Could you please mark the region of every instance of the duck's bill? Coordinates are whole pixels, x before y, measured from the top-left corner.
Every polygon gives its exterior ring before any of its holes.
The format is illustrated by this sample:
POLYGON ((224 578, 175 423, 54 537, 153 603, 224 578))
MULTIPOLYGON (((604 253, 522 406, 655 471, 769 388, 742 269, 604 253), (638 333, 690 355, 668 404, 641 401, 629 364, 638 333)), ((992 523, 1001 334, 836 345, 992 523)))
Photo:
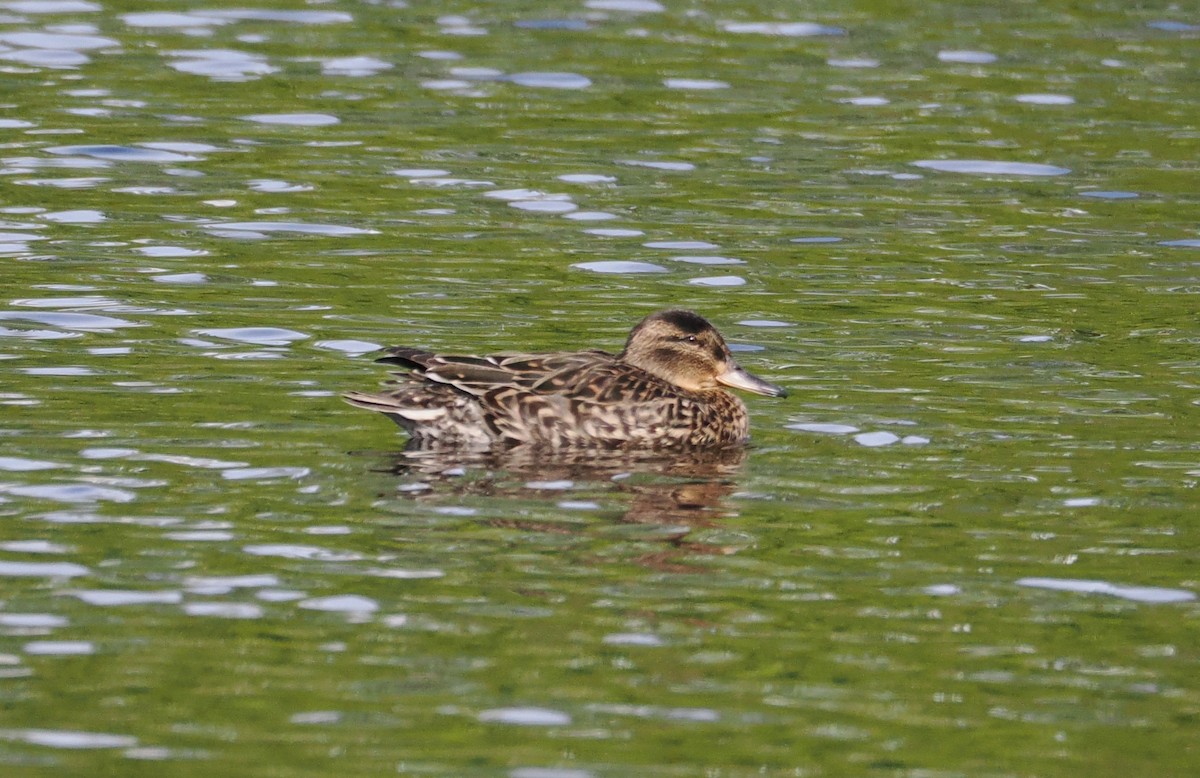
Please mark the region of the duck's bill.
POLYGON ((778 397, 787 397, 787 392, 784 388, 766 381, 748 372, 739 366, 731 364, 725 372, 717 376, 716 380, 723 385, 767 396, 778 397))

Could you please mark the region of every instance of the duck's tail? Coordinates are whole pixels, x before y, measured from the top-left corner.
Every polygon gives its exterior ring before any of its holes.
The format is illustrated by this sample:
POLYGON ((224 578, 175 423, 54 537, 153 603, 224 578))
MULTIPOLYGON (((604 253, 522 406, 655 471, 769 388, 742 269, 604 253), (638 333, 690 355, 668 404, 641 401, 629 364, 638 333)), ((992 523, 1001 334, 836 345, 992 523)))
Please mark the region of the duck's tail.
POLYGON ((381 413, 405 430, 416 442, 426 445, 443 445, 483 447, 495 442, 496 436, 489 426, 476 399, 445 385, 420 385, 416 390, 375 394, 353 391, 342 394, 343 399, 353 406, 381 413))
POLYGON ((372 394, 350 390, 342 395, 343 400, 353 406, 378 412, 386 415, 410 433, 413 433, 418 425, 433 424, 447 415, 446 407, 423 407, 405 402, 400 398, 384 394, 372 394))

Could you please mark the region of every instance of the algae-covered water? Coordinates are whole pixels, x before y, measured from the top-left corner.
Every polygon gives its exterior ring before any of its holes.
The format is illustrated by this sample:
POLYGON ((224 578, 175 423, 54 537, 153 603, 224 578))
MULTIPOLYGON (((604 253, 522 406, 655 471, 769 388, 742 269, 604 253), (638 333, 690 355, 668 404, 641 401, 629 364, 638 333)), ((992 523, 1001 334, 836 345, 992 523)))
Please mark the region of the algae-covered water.
POLYGON ((468 3, 265 0, 248 4, 79 0, 0 1, 0 771, 5 775, 394 775, 559 778, 634 776, 1191 776, 1200 764, 1197 605, 1200 360, 1196 15, 1183 5, 1111 3, 915 4, 611 0, 468 3), (666 307, 692 307, 720 327, 746 368, 791 390, 789 399, 749 398, 754 445, 722 456, 547 461, 406 459, 393 424, 339 402, 340 391, 373 389, 386 374, 369 352, 393 343, 454 352, 618 348, 641 315, 666 307))

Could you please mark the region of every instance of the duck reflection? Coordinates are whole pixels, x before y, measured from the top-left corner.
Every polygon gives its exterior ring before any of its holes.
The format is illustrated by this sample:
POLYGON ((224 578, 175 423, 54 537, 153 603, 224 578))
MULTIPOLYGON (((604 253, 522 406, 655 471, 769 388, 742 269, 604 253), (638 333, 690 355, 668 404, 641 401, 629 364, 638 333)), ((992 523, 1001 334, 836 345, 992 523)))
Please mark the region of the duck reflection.
MULTIPOLYGON (((387 471, 406 480, 399 492, 416 501, 442 502, 449 496, 480 496, 488 498, 534 500, 558 505, 570 494, 604 494, 608 500, 625 504, 618 521, 629 524, 655 525, 669 530, 656 536, 668 548, 640 557, 639 562, 664 571, 697 571, 680 560, 688 554, 723 555, 737 550, 687 539, 694 529, 719 526, 720 519, 736 515, 736 508, 726 500, 734 492, 748 452, 744 447, 681 451, 613 450, 604 449, 550 452, 524 447, 478 451, 448 450, 410 444, 409 448, 389 455, 387 471)), ((489 525, 549 533, 579 533, 578 525, 511 517, 486 519, 489 525)))

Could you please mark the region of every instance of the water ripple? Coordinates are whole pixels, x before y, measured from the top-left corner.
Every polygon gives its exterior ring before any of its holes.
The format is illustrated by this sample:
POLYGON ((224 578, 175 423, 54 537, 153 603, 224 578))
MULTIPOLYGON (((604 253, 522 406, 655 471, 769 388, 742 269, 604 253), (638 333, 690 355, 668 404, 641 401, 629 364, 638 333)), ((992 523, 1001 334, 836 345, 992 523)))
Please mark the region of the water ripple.
POLYGON ((580 173, 578 174, 564 174, 557 176, 557 179, 565 182, 572 183, 588 184, 593 183, 615 183, 618 179, 614 176, 603 174, 580 173))
POLYGON ((25 629, 42 629, 46 630, 68 625, 69 621, 64 617, 58 615, 42 613, 0 613, 0 626, 25 629))
POLYGON ((671 78, 666 78, 663 83, 667 88, 685 90, 716 90, 729 88, 730 84, 726 81, 703 79, 671 78))
POLYGON ((188 13, 168 12, 137 12, 123 14, 121 18, 127 26, 141 28, 192 28, 222 25, 229 21, 195 12, 188 13))
POLYGON ((341 552, 319 547, 290 544, 259 544, 243 547, 246 553, 257 556, 267 556, 301 560, 330 561, 356 561, 362 559, 361 555, 351 552, 341 552))
POLYGON ((62 211, 44 213, 41 218, 57 223, 80 224, 92 224, 104 222, 107 218, 103 212, 95 209, 73 209, 62 211))
POLYGON ((0 33, 0 43, 39 49, 80 51, 118 47, 120 42, 111 38, 80 34, 24 31, 21 32, 0 33))
POLYGON ((173 258, 203 256, 207 255, 209 252, 205 250, 176 246, 165 245, 161 246, 150 246, 140 247, 134 250, 147 256, 159 258, 173 258))
POLYGON ((73 750, 127 748, 136 746, 138 742, 136 738, 129 736, 79 731, 40 729, 0 729, 0 738, 12 741, 18 741, 46 747, 73 750))
POLYGON ((62 562, 28 562, 5 560, 0 560, 0 576, 25 577, 72 577, 90 574, 90 570, 82 565, 62 562))
POLYGON ((389 568, 374 568, 366 570, 364 574, 380 577, 387 578, 407 580, 414 580, 438 578, 444 577, 445 573, 443 571, 435 569, 411 569, 389 568))
POLYGON ((656 0, 586 0, 584 6, 589 9, 624 12, 629 13, 652 13, 663 12, 666 8, 656 0))
POLYGON ((603 636, 602 643, 609 645, 636 646, 649 647, 658 647, 666 645, 665 641, 657 635, 646 633, 615 633, 603 636))
POLYGON ((0 549, 23 553, 46 554, 60 554, 69 552, 72 548, 44 540, 16 540, 0 543, 0 549))
POLYGON ((89 641, 31 641, 23 646, 24 653, 31 655, 54 656, 75 656, 90 655, 95 653, 95 645, 89 641))
POLYGON ((301 608, 312 610, 358 614, 364 614, 376 611, 380 607, 374 599, 358 595, 335 595, 326 597, 305 599, 297 604, 301 608))
POLYGON ((183 582, 189 593, 213 595, 223 595, 238 588, 250 588, 275 587, 281 585, 279 580, 274 574, 248 574, 237 576, 201 576, 189 577, 183 582))
POLYGON ((710 242, 697 240, 668 240, 664 241, 653 241, 642 243, 644 247, 651 248, 680 250, 693 250, 716 249, 720 247, 718 245, 710 242))
POLYGON ((277 114, 256 114, 241 116, 244 120, 262 124, 312 127, 333 125, 339 123, 340 119, 334 115, 321 113, 279 113, 277 114))
POLYGON ((204 284, 209 282, 209 277, 203 273, 196 272, 192 273, 156 274, 150 278, 157 283, 191 285, 204 284))
POLYGON ((710 287, 733 287, 745 285, 747 282, 744 278, 734 275, 724 276, 701 277, 689 279, 688 283, 692 285, 710 287))
POLYGON ((562 200, 517 200, 508 202, 508 206, 521 210, 544 213, 559 214, 569 213, 576 210, 578 207, 575 203, 562 200))
POLYGON ((617 215, 612 213, 600 211, 577 211, 564 214, 564 218, 575 221, 587 222, 604 221, 621 218, 617 215))
POLYGON ((1075 103, 1075 99, 1067 95, 1042 93, 1029 93, 1017 95, 1014 100, 1022 103, 1040 105, 1069 105, 1075 103))
POLYGON ((673 261, 690 264, 710 266, 731 265, 739 265, 746 264, 744 260, 728 257, 713 255, 681 255, 670 258, 673 261))
POLYGON ((2 161, 8 168, 3 171, 7 174, 18 173, 25 173, 42 168, 59 169, 104 169, 112 166, 109 162, 93 158, 78 156, 80 157, 63 157, 52 159, 37 157, 5 157, 2 161))
POLYGON ((0 4, 4 9, 18 13, 35 14, 83 13, 100 12, 101 6, 88 0, 7 0, 0 4))
POLYGON ((860 445, 867 447, 879 447, 891 445, 901 441, 901 437, 891 432, 885 431, 875 431, 871 432, 865 432, 854 435, 854 440, 860 445))
POLYGON ((526 726, 562 726, 569 725, 572 721, 570 716, 563 712, 551 709, 535 707, 509 707, 484 710, 477 716, 480 721, 526 726))
POLYGON ((115 607, 131 605, 156 604, 179 604, 182 600, 182 594, 177 590, 159 590, 155 591, 133 590, 103 589, 105 590, 78 590, 71 594, 87 604, 105 607, 115 607))
POLYGON ((988 160, 920 160, 910 164, 917 167, 945 172, 988 175, 1047 176, 1065 175, 1071 172, 1069 168, 1037 163, 1008 162, 988 160))
MULTIPOLYGON (((145 454, 135 458, 144 461, 152 461, 204 469, 222 469, 245 467, 247 463, 238 461, 231 461, 185 455, 159 454, 145 454)), ((136 450, 128 450, 130 455, 136 454, 136 450)))
POLYGON ((850 434, 859 432, 859 428, 851 425, 834 423, 802 422, 802 423, 785 424, 785 428, 809 432, 828 434, 850 434))
POLYGON ((695 170, 696 166, 692 163, 676 161, 638 160, 627 160, 618 160, 618 163, 630 166, 647 168, 668 171, 683 172, 695 170))
POLYGON ((203 17, 226 21, 250 20, 255 21, 273 21, 317 25, 348 23, 353 21, 353 16, 349 13, 337 11, 289 10, 245 9, 234 9, 230 10, 203 10, 195 13, 203 17))
POLYGON ((847 32, 841 28, 813 23, 797 22, 725 22, 720 25, 725 31, 740 34, 745 33, 787 37, 842 36, 847 32))
POLYGON ((14 457, 0 456, 0 471, 15 472, 24 472, 42 470, 63 467, 63 465, 57 463, 40 460, 36 460, 19 457, 14 457))
POLYGON ((236 328, 217 328, 195 330, 200 335, 256 345, 285 346, 295 341, 307 339, 309 335, 284 328, 268 327, 240 327, 236 328))
POLYGON ((91 62, 91 58, 81 52, 70 50, 44 49, 32 48, 34 49, 18 49, 14 50, 0 49, 0 59, 9 60, 33 67, 40 67, 64 69, 72 69, 91 62))
POLYGON ((216 223, 205 225, 205 229, 211 232, 224 231, 234 232, 265 233, 278 232, 332 236, 366 235, 379 233, 373 230, 340 225, 307 223, 303 222, 265 222, 238 222, 216 223))
POLYGON ((277 478, 298 479, 306 476, 310 473, 310 469, 305 467, 265 467, 235 468, 223 470, 221 474, 225 480, 257 480, 277 478))
POLYGON ((636 274, 669 272, 667 268, 650 263, 633 261, 597 261, 572 264, 573 267, 598 273, 611 274, 636 274))
POLYGON ((206 76, 215 81, 241 82, 277 72, 279 69, 269 64, 262 55, 226 49, 202 49, 198 50, 177 50, 164 53, 168 56, 176 58, 168 64, 174 69, 187 74, 206 76))
POLYGON ((63 155, 78 155, 94 157, 98 159, 121 161, 175 163, 199 161, 204 158, 193 155, 158 149, 113 145, 76 145, 49 147, 43 150, 49 153, 63 155))
POLYGON ((937 56, 939 61, 951 63, 980 64, 988 64, 997 61, 997 56, 989 52, 970 50, 944 50, 939 52, 937 56))
POLYGON ((362 77, 371 76, 393 68, 392 64, 376 58, 367 56, 352 56, 350 57, 339 57, 328 59, 322 61, 322 70, 326 75, 356 77, 362 77))
POLYGON ((538 190, 520 188, 497 190, 485 193, 484 197, 509 201, 571 201, 571 196, 567 194, 542 192, 538 190))
POLYGON ((849 58, 830 58, 825 61, 829 66, 852 69, 867 69, 879 67, 880 63, 878 59, 862 57, 853 57, 849 58))
POLYGON ((74 484, 62 484, 15 486, 0 486, 0 492, 23 496, 71 503, 100 502, 128 503, 135 500, 135 494, 127 490, 76 483, 74 484))
POLYGON ((645 234, 642 230, 622 228, 594 228, 585 230, 584 233, 603 237, 625 238, 639 237, 645 234))
POLYGON ((507 79, 515 84, 528 87, 572 90, 583 89, 592 85, 591 80, 579 74, 563 72, 525 72, 512 74, 507 79))
POLYGON ((263 616, 264 610, 261 606, 251 603, 211 602, 184 603, 183 610, 187 616, 213 617, 239 619, 257 619, 263 616))
POLYGON ((163 537, 170 540, 185 542, 226 542, 234 539, 234 534, 226 531, 210 530, 192 530, 190 531, 177 531, 164 533, 163 537))
POLYGON ((1142 603, 1174 603, 1196 600, 1196 593, 1187 590, 1153 587, 1115 585, 1104 581, 1076 579, 1029 577, 1016 580, 1017 585, 1086 594, 1103 594, 1142 603))

